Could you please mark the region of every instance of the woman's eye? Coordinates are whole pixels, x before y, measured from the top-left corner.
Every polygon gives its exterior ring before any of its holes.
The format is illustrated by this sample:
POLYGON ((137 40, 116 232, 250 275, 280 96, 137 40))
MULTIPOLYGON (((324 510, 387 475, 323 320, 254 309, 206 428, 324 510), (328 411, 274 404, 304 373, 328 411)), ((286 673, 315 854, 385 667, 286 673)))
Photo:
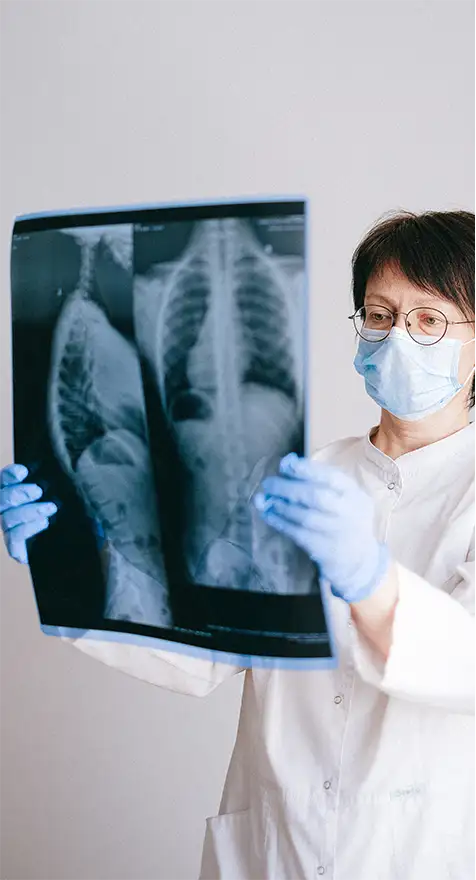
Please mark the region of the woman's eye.
POLYGON ((442 323, 442 319, 437 316, 433 314, 426 314, 424 313, 419 316, 420 321, 430 326, 434 326, 440 323, 442 323))
POLYGON ((377 322, 385 320, 388 316, 387 316, 382 313, 372 312, 369 317, 373 321, 377 322))

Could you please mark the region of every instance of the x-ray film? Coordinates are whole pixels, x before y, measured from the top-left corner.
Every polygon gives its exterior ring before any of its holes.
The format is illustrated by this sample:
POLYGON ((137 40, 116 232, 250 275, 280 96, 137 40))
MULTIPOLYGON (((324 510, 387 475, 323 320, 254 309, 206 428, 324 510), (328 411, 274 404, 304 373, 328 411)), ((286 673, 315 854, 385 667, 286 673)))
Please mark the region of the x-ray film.
POLYGON ((93 637, 132 641, 157 640, 156 646, 217 652, 217 659, 235 657, 246 667, 267 659, 289 665, 307 660, 329 668, 335 657, 318 570, 294 543, 265 524, 251 502, 264 477, 277 472, 281 457, 290 452, 307 455, 307 262, 306 201, 285 198, 254 202, 103 209, 19 217, 14 226, 11 261, 15 458, 59 507, 48 529, 28 541, 30 568, 42 629, 49 634, 84 632, 93 637))

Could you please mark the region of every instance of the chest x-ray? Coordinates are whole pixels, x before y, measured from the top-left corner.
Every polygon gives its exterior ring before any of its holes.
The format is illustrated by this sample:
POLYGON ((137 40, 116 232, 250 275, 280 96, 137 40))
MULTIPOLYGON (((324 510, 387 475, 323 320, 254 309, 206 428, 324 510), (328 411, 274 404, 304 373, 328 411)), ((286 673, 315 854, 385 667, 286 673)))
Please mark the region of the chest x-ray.
POLYGON ((47 633, 58 627, 83 630, 149 637, 246 656, 246 666, 256 657, 329 659, 333 656, 317 569, 297 546, 264 524, 250 501, 265 476, 276 472, 281 458, 290 451, 306 454, 306 203, 285 200, 244 204, 118 209, 17 219, 12 243, 12 289, 16 460, 24 462, 48 499, 59 501, 60 509, 49 530, 29 541, 31 569, 41 622, 47 633))

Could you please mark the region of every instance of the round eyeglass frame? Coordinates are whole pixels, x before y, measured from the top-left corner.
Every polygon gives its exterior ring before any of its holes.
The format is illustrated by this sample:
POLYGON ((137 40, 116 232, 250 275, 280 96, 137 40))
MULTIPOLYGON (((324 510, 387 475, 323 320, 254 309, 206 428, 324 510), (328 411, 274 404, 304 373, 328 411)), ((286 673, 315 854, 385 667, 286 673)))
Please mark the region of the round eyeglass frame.
POLYGON ((416 307, 407 313, 401 312, 393 312, 385 306, 381 306, 377 304, 369 303, 368 306, 359 307, 352 315, 348 316, 348 319, 353 321, 355 329, 358 335, 366 341, 372 344, 378 344, 385 340, 390 334, 395 324, 396 319, 400 314, 406 318, 405 324, 405 328, 412 341, 424 347, 428 347, 437 344, 443 339, 447 332, 448 326, 453 325, 471 324, 474 322, 469 320, 463 321, 449 321, 446 315, 439 310, 432 307, 427 307, 442 316, 446 322, 445 330, 441 336, 433 342, 425 343, 418 342, 412 335, 408 328, 408 316, 414 312, 419 311, 423 308, 422 306, 416 307), (388 332, 381 339, 375 340, 369 339, 361 334, 356 324, 356 316, 365 308, 372 305, 377 306, 390 313, 392 318, 392 324, 388 332))

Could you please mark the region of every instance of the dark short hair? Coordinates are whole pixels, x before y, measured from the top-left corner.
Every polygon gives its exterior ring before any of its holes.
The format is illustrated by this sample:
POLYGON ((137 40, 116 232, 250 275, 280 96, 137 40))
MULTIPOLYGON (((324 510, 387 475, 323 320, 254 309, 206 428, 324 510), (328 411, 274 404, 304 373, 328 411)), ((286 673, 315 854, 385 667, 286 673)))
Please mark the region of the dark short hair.
MULTIPOLYGON (((475 249, 475 214, 468 211, 455 211, 414 213, 406 211, 392 212, 379 220, 366 234, 355 250, 352 260, 352 288, 355 310, 363 307, 367 283, 371 277, 388 267, 393 267, 404 275, 410 282, 427 292, 447 300, 457 306, 467 320, 475 321, 474 277, 475 249)), ((474 406, 475 383, 474 377, 468 399, 469 407, 474 406)))

